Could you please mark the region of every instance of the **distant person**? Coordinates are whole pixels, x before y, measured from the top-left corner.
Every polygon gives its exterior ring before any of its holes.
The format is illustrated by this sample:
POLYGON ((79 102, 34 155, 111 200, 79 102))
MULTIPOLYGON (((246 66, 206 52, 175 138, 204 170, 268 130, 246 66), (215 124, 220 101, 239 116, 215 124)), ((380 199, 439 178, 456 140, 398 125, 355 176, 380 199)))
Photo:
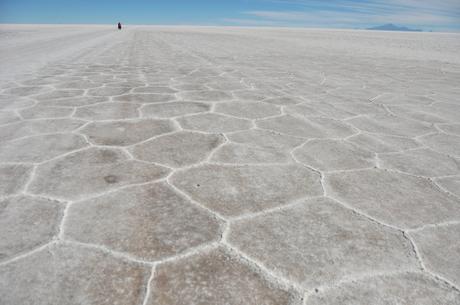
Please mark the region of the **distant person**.
POLYGON ((122 29, 122 25, 119 21, 118 25, 118 29, 121 30, 122 29))

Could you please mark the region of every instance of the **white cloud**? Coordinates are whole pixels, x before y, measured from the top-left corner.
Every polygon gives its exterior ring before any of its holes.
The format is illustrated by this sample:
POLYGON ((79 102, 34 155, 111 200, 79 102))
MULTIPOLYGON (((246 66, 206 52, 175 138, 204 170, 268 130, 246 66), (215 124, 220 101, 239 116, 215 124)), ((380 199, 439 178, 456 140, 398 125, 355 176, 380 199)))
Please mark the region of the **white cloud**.
POLYGON ((451 14, 454 13, 460 14, 460 1, 456 0, 369 0, 365 2, 361 1, 353 0, 329 1, 312 0, 273 0, 269 2, 292 4, 297 4, 312 7, 346 8, 351 9, 369 11, 393 11, 398 9, 401 10, 422 10, 434 12, 443 12, 451 14))
POLYGON ((221 22, 225 24, 231 24, 243 26, 279 26, 283 24, 281 23, 276 21, 268 20, 257 20, 253 19, 235 18, 225 18, 221 19, 221 22))
POLYGON ((332 1, 306 0, 274 0, 273 2, 285 4, 293 4, 299 9, 286 11, 277 11, 259 10, 244 12, 245 15, 262 20, 281 22, 287 25, 291 24, 296 25, 322 25, 326 27, 333 27, 339 25, 342 27, 357 27, 375 24, 392 23, 429 28, 460 28, 460 0, 440 0, 436 1, 430 0, 372 0, 364 3, 353 0, 332 1))

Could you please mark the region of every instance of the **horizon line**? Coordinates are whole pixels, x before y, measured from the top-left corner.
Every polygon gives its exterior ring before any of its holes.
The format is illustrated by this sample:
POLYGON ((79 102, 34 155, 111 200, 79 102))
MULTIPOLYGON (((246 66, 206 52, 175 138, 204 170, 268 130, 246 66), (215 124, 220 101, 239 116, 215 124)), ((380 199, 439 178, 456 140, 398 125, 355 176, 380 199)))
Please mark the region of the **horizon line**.
MULTIPOLYGON (((64 25, 77 26, 82 25, 105 26, 112 26, 120 22, 124 25, 131 26, 147 26, 170 27, 210 27, 219 28, 217 27, 226 28, 242 28, 281 29, 301 29, 324 30, 365 31, 374 32, 418 33, 437 33, 460 34, 460 30, 442 31, 432 30, 410 31, 375 30, 368 28, 357 28, 335 27, 320 27, 281 25, 273 26, 275 25, 238 25, 216 24, 188 24, 152 23, 141 24, 129 23, 123 23, 122 21, 116 21, 113 23, 38 23, 10 22, 6 23, 0 22, 0 25, 44 25, 55 26, 64 25)), ((381 26, 380 24, 375 26, 381 26)))

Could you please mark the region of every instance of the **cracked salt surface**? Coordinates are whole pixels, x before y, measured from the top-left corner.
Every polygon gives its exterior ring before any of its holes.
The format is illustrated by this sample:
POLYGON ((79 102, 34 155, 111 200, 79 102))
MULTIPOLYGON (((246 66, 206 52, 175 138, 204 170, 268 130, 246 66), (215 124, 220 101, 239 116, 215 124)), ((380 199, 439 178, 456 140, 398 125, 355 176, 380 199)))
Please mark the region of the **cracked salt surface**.
POLYGON ((0 284, 0 303, 5 305, 30 304, 270 304, 310 305, 329 304, 460 304, 460 242, 459 145, 460 107, 456 82, 460 68, 458 35, 381 33, 370 38, 365 32, 308 30, 139 27, 115 32, 100 26, 0 26, 0 30, 18 34, 0 48, 5 69, 0 76, 0 284), (32 45, 35 54, 46 53, 47 62, 38 62, 24 51, 25 27, 35 35, 32 45), (351 54, 343 61, 343 50, 351 54))

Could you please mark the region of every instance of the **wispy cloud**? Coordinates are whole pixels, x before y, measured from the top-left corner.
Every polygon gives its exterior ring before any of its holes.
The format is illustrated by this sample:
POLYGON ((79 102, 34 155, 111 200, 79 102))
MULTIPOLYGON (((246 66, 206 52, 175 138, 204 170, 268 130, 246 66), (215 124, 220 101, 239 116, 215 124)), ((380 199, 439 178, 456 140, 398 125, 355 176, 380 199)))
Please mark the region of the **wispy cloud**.
POLYGON ((333 0, 329 1, 309 0, 267 0, 272 5, 279 6, 279 9, 245 11, 241 13, 254 21, 276 22, 279 24, 288 25, 357 28, 386 23, 394 23, 403 25, 420 27, 426 29, 443 29, 460 30, 460 0, 377 0, 364 1, 354 0, 333 0))
POLYGON ((404 11, 416 11, 437 14, 455 14, 460 15, 460 1, 456 0, 374 0, 363 1, 357 0, 333 0, 329 1, 313 0, 273 0, 269 2, 288 4, 295 4, 307 7, 327 8, 333 10, 349 9, 351 10, 369 13, 404 11))
POLYGON ((242 26, 279 26, 283 25, 283 23, 278 21, 272 20, 257 20, 253 19, 235 18, 225 18, 221 19, 221 22, 225 24, 236 24, 242 26))

